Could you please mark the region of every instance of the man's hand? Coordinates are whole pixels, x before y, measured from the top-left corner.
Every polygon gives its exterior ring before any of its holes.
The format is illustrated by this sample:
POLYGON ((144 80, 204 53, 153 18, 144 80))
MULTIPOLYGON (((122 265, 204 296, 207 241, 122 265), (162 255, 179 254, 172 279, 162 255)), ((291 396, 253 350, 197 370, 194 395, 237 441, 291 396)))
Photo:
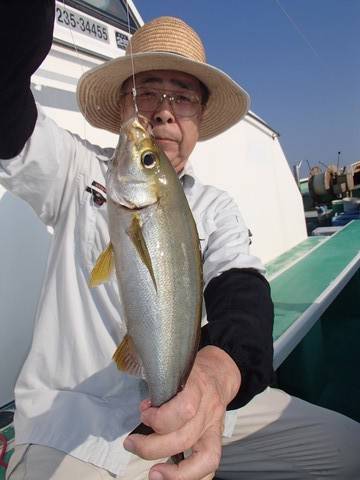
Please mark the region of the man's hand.
POLYGON ((141 421, 152 428, 155 433, 147 436, 136 434, 130 435, 124 442, 125 448, 144 459, 153 460, 171 456, 192 449, 192 454, 178 465, 168 464, 157 464, 151 468, 149 476, 150 480, 192 480, 211 479, 219 464, 221 456, 221 440, 225 413, 227 404, 232 400, 237 393, 241 382, 241 377, 238 367, 227 353, 215 346, 207 346, 198 352, 191 372, 184 389, 170 401, 158 408, 151 407, 148 401, 143 401, 140 407, 141 411, 141 421))

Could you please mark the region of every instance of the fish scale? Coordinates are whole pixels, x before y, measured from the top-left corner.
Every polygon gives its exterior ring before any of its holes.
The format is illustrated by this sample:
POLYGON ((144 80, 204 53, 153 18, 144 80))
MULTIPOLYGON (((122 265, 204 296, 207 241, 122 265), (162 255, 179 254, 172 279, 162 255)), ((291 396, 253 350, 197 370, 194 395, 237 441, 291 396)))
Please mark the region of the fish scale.
MULTIPOLYGON (((136 118, 129 121, 122 127, 118 145, 108 170, 107 185, 110 240, 112 244, 100 263, 113 257, 127 330, 127 335, 115 353, 114 358, 119 368, 131 374, 143 375, 148 385, 152 405, 159 406, 173 397, 183 386, 191 369, 198 346, 200 332, 202 297, 202 266, 200 244, 195 223, 181 184, 173 167, 162 151, 157 146, 148 131, 147 121, 136 118)), ((92 275, 92 283, 97 284, 97 264, 92 275)))

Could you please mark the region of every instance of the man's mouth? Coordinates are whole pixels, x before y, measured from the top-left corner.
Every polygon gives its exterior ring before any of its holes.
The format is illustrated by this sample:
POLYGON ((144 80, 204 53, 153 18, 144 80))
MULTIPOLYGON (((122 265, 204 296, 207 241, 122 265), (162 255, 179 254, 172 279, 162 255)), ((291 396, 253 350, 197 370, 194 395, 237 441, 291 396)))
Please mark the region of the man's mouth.
POLYGON ((160 144, 166 144, 173 143, 177 143, 177 141, 175 139, 166 137, 155 137, 155 141, 160 144))

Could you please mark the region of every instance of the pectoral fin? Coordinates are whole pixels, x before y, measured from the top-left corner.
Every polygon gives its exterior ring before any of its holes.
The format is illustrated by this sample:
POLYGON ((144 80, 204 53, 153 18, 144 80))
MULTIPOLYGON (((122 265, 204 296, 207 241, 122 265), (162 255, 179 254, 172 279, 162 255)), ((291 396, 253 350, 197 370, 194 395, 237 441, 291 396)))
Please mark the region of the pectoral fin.
POLYGON ((154 273, 151 259, 142 231, 139 218, 136 214, 133 217, 131 225, 127 232, 131 239, 135 247, 143 262, 147 268, 153 281, 156 291, 157 287, 154 273))
POLYGON ((135 347, 131 337, 128 335, 126 335, 121 343, 117 348, 113 356, 113 360, 114 360, 119 370, 123 371, 132 375, 135 375, 140 377, 144 377, 144 371, 142 363, 135 349, 135 347))
POLYGON ((111 275, 114 268, 114 261, 113 248, 111 242, 106 249, 102 252, 98 258, 96 263, 91 273, 89 281, 89 285, 91 288, 99 285, 108 281, 111 275))

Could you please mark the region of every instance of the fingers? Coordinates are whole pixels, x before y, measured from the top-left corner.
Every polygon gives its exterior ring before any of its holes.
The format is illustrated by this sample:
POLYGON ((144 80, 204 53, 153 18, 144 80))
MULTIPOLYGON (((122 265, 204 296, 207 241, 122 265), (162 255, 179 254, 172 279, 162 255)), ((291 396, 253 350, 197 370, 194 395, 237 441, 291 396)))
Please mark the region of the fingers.
POLYGON ((199 422, 189 422, 182 428, 167 434, 162 434, 154 433, 149 435, 133 434, 126 438, 124 442, 124 448, 142 458, 148 460, 155 460, 161 458, 168 457, 185 451, 192 447, 194 443, 194 440, 200 437, 202 433, 203 427, 199 422))
POLYGON ((196 360, 185 386, 175 397, 158 408, 151 407, 149 402, 142 402, 140 407, 141 415, 141 421, 158 433, 165 434, 173 432, 181 428, 201 413, 200 418, 207 418, 208 423, 212 423, 214 416, 214 412, 220 409, 222 415, 225 408, 219 383, 216 375, 214 375, 214 369, 209 367, 204 360, 204 352, 202 358, 198 353, 200 360, 196 360))
POLYGON ((141 403, 140 409, 142 422, 153 429, 154 433, 148 436, 136 434, 131 435, 124 441, 124 447, 133 453, 146 460, 154 460, 175 455, 189 449, 193 450, 191 456, 177 464, 158 464, 153 466, 149 475, 150 480, 208 480, 212 479, 220 461, 221 451, 221 439, 227 396, 222 394, 223 389, 221 380, 224 376, 223 371, 216 368, 217 363, 205 361, 209 352, 204 353, 198 362, 194 366, 183 391, 179 393, 167 403, 158 408, 152 407, 148 400, 141 403))
POLYGON ((198 388, 189 388, 185 391, 181 392, 168 402, 157 408, 152 407, 144 408, 141 404, 141 421, 152 428, 156 432, 162 434, 174 432, 184 426, 185 424, 193 419, 197 413, 201 402, 201 394, 198 388))
POLYGON ((141 405, 141 418, 142 422, 152 428, 155 433, 147 436, 136 434, 131 435, 124 441, 124 448, 144 459, 153 460, 174 455, 193 447, 207 430, 214 427, 221 432, 225 412, 224 407, 215 395, 203 395, 193 384, 191 388, 186 388, 170 401, 159 408, 150 407, 146 408, 147 404, 141 405))
POLYGON ((167 464, 158 464, 151 468, 149 476, 150 480, 157 479, 155 472, 162 475, 163 480, 209 480, 213 478, 220 462, 221 454, 221 437, 220 430, 216 428, 212 428, 205 432, 201 439, 194 447, 192 455, 183 461, 179 465, 167 464))
POLYGON ((151 406, 151 401, 148 399, 143 400, 140 404, 140 412, 142 412, 150 408, 151 406))

